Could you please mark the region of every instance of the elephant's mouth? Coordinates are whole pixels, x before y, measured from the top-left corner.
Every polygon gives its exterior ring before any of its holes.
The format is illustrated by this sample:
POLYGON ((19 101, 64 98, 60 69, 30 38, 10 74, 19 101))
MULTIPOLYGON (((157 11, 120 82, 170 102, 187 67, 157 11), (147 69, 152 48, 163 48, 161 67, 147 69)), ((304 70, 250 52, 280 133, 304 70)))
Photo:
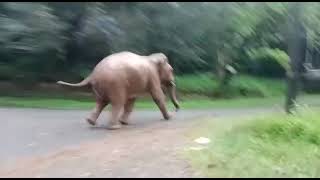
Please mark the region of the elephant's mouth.
POLYGON ((164 81, 161 83, 165 86, 170 88, 171 87, 176 87, 176 85, 174 81, 172 80, 170 81, 164 81))
POLYGON ((176 87, 176 85, 174 81, 173 80, 169 82, 169 85, 172 86, 176 87))

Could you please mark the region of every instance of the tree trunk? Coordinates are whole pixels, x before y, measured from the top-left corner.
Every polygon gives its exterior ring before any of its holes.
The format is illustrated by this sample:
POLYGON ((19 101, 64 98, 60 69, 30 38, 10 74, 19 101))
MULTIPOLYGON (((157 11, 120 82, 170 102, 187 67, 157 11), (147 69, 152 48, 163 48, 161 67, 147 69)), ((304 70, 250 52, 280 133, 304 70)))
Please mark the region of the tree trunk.
POLYGON ((320 67, 320 61, 319 56, 320 58, 319 54, 320 55, 316 48, 314 46, 312 49, 312 58, 311 63, 312 61, 312 65, 315 69, 319 69, 320 67))
POLYGON ((223 51, 219 50, 221 51, 218 51, 216 67, 216 70, 219 83, 220 88, 223 92, 227 87, 232 77, 235 73, 235 72, 231 71, 233 70, 228 69, 228 65, 230 68, 231 61, 230 57, 226 55, 227 53, 223 51))
POLYGON ((86 16, 86 11, 85 6, 82 11, 70 22, 71 26, 71 27, 66 33, 66 37, 68 37, 70 38, 66 45, 66 58, 68 63, 70 63, 69 65, 73 64, 77 59, 79 52, 79 48, 78 46, 76 34, 80 31, 81 27, 82 24, 81 24, 86 16))
POLYGON ((288 113, 292 113, 298 92, 300 81, 304 70, 303 63, 305 62, 306 48, 306 32, 305 28, 302 23, 299 19, 299 14, 300 6, 296 3, 292 9, 292 20, 289 19, 288 48, 288 54, 290 58, 290 62, 291 68, 287 74, 287 90, 285 106, 285 111, 288 113))

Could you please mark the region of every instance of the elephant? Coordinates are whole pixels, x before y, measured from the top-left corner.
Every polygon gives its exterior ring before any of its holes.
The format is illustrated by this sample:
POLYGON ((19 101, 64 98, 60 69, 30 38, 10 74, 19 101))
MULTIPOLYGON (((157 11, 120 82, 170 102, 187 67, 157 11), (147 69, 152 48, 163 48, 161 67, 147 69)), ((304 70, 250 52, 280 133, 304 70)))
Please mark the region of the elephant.
POLYGON ((88 77, 79 83, 74 84, 61 81, 57 81, 57 84, 75 87, 90 87, 94 94, 96 101, 96 105, 86 120, 90 125, 94 126, 102 110, 110 103, 112 107, 111 112, 111 119, 108 124, 108 129, 118 129, 122 127, 122 125, 128 125, 128 118, 133 109, 136 99, 145 94, 149 94, 160 110, 165 120, 171 119, 173 115, 167 111, 165 104, 165 92, 168 92, 170 98, 175 107, 176 113, 180 108, 180 106, 176 96, 176 88, 174 74, 172 66, 169 64, 167 56, 162 53, 154 53, 146 56, 140 55, 127 51, 120 52, 109 55, 101 60, 95 67, 88 77))

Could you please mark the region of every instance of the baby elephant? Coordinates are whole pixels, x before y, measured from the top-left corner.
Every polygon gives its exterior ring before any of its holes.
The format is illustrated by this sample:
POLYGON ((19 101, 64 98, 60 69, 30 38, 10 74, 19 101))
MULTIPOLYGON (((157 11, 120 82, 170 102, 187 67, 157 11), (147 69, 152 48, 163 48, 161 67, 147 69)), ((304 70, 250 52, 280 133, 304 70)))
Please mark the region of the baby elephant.
POLYGON ((99 115, 105 106, 111 103, 112 107, 112 114, 108 129, 117 129, 121 128, 121 124, 126 125, 128 124, 128 117, 132 110, 136 98, 146 93, 150 94, 162 113, 164 119, 168 120, 172 117, 168 112, 165 105, 165 96, 162 88, 168 90, 171 100, 178 112, 179 106, 176 96, 176 91, 175 87, 173 69, 170 65, 166 56, 162 53, 157 53, 147 56, 143 56, 128 52, 120 52, 106 57, 98 63, 90 75, 81 82, 76 84, 73 84, 61 81, 56 82, 59 84, 76 87, 90 86, 96 97, 96 106, 90 116, 86 119, 91 125, 95 125, 99 115))

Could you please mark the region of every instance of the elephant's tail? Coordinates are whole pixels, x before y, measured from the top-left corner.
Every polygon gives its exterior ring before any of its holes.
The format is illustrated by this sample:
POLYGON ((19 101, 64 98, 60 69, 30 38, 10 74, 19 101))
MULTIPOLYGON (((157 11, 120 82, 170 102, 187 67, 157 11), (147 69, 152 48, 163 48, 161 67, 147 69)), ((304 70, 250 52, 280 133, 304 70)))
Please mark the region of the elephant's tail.
POLYGON ((63 85, 75 87, 81 87, 86 86, 90 84, 90 76, 88 76, 88 77, 84 79, 84 80, 79 83, 74 83, 76 84, 70 83, 68 83, 63 81, 59 81, 56 83, 63 85))

